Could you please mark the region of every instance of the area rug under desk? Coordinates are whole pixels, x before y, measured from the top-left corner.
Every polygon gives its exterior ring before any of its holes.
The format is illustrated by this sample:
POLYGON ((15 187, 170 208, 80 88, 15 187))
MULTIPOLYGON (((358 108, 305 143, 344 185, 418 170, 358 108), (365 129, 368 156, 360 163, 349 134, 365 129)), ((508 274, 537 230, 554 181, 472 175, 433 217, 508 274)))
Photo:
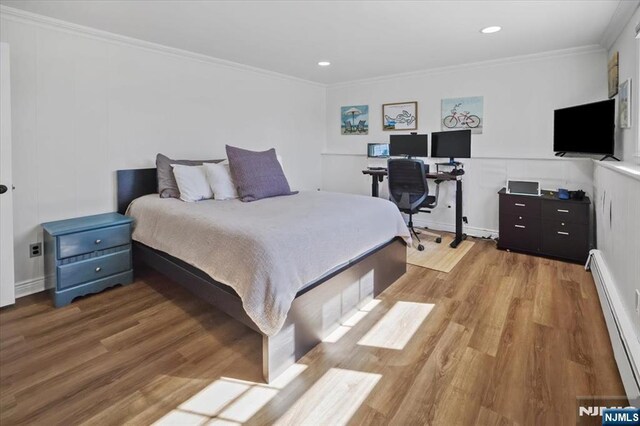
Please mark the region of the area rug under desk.
POLYGON ((425 236, 421 239, 424 246, 424 251, 418 251, 415 239, 412 246, 407 248, 407 263, 447 273, 451 271, 472 247, 475 243, 465 239, 455 250, 448 245, 453 241, 453 236, 447 235, 443 235, 441 244, 436 243, 431 237, 425 236))

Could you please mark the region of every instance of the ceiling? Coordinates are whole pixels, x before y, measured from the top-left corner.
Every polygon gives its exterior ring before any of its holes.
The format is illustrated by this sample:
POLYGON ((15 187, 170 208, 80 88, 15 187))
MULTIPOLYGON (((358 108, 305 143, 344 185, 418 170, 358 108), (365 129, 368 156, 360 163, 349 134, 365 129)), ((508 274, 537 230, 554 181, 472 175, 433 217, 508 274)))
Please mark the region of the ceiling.
POLYGON ((625 14, 637 6, 637 1, 615 0, 555 1, 424 1, 420 2, 386 1, 173 1, 126 0, 21 1, 0 0, 1 4, 86 26, 322 83, 329 84, 527 54, 603 43, 610 22, 615 22, 616 15, 625 14), (485 36, 478 31, 489 25, 502 25, 503 31, 485 36), (321 68, 316 64, 322 60, 331 61, 331 67, 321 68))

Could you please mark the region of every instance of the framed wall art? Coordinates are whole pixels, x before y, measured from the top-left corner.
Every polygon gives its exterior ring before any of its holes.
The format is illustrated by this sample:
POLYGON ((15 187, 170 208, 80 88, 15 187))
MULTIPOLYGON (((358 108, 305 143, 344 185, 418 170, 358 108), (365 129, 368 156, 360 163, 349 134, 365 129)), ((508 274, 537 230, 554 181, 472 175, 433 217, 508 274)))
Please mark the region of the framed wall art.
POLYGON ((368 105, 357 105, 353 106, 345 106, 341 107, 341 135, 368 135, 369 119, 368 117, 369 109, 368 105))
POLYGON ((619 77, 619 52, 615 51, 613 54, 608 63, 608 88, 609 98, 613 97, 618 93, 619 77))
POLYGON ((382 109, 383 130, 387 131, 398 130, 417 130, 417 102, 413 101, 414 102, 407 102, 383 104, 382 109))

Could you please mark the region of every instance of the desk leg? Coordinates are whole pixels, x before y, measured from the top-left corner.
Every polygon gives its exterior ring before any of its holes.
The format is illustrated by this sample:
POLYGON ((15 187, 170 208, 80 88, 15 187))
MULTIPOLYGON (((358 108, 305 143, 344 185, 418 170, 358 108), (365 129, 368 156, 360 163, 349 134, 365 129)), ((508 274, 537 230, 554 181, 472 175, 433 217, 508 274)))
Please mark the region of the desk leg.
POLYGON ((372 182, 371 193, 372 197, 378 197, 379 195, 379 186, 378 182, 379 176, 375 175, 372 175, 372 182))
POLYGON ((457 178, 456 183, 456 232, 455 239, 451 242, 450 247, 455 248, 467 237, 463 232, 463 213, 462 190, 462 180, 457 178))

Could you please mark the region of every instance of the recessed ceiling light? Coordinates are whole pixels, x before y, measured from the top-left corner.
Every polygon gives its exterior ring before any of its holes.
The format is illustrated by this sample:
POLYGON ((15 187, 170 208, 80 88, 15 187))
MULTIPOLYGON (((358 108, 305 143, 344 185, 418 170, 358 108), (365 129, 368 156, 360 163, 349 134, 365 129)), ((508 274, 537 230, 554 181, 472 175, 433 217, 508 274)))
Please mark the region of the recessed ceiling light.
POLYGON ((330 66, 332 64, 328 61, 321 61, 317 63, 319 64, 317 65, 324 67, 330 66))
POLYGON ((502 28, 499 26, 491 26, 481 29, 481 31, 484 34, 489 34, 499 32, 502 28))

